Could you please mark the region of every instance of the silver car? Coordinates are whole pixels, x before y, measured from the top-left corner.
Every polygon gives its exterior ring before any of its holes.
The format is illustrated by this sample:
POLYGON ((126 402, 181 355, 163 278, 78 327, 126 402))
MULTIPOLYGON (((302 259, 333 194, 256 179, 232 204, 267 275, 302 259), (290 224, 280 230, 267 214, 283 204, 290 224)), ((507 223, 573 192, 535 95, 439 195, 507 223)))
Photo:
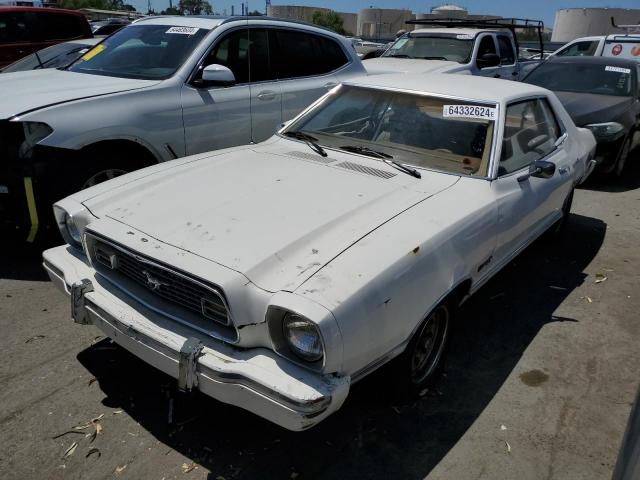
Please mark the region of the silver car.
POLYGON ((366 73, 349 40, 325 29, 291 21, 257 17, 152 17, 135 22, 102 41, 65 70, 41 70, 0 75, 0 145, 9 155, 5 169, 0 169, 0 209, 14 216, 4 226, 33 242, 42 227, 54 228, 50 204, 70 193, 132 170, 191 154, 262 141, 271 136, 282 122, 292 118, 311 103, 342 81, 366 73))

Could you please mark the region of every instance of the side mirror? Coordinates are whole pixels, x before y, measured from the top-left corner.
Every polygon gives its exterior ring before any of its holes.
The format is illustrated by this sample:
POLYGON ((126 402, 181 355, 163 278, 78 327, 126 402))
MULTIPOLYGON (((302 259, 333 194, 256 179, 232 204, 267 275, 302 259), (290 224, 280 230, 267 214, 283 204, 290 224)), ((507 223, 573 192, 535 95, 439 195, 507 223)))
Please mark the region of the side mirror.
POLYGON ((477 64, 478 68, 482 69, 487 68, 498 66, 500 65, 500 58, 497 54, 493 53, 486 53, 477 59, 477 64))
POLYGON ((202 72, 202 83, 205 85, 212 85, 229 86, 236 83, 235 77, 232 71, 227 67, 217 64, 213 64, 206 66, 202 72))
POLYGON ((545 179, 550 178, 554 175, 555 171, 555 164, 551 162, 542 160, 537 160, 531 164, 530 168, 528 173, 517 178, 518 182, 522 182, 530 178, 530 177, 543 178, 545 179))

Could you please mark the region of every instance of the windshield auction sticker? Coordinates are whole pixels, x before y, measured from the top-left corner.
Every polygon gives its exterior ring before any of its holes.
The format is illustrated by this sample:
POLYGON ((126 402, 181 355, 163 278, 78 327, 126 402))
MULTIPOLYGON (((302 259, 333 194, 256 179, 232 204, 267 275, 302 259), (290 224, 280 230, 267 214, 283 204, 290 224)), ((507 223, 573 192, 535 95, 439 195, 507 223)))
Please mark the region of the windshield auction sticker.
POLYGON ((443 105, 442 117, 447 118, 466 118, 490 120, 496 120, 497 116, 497 109, 489 107, 469 105, 443 105))
POLYGON ((200 28, 194 27, 188 27, 174 26, 167 30, 165 33, 170 34, 175 34, 194 35, 199 29, 200 28))
POLYGON ((605 69, 605 71, 621 73, 628 74, 632 73, 631 72, 631 70, 627 68, 618 67, 612 66, 606 66, 605 69))
POLYGON ((463 40, 469 40, 474 38, 474 35, 466 34, 457 34, 456 37, 456 39, 463 40))
POLYGON ((106 46, 102 44, 98 44, 100 45, 96 45, 93 49, 89 50, 86 54, 82 56, 82 60, 86 61, 90 60, 94 57, 99 54, 106 49, 106 46))

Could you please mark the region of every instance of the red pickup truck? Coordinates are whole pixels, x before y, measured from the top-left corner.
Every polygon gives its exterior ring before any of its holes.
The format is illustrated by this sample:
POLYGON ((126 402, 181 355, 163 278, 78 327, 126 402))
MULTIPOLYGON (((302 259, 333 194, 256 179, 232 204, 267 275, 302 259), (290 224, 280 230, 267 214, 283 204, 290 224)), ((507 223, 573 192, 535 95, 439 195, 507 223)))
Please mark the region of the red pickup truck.
POLYGON ((5 66, 33 52, 60 42, 75 39, 89 38, 93 36, 88 21, 82 13, 75 11, 51 8, 0 6, 0 68, 5 66))

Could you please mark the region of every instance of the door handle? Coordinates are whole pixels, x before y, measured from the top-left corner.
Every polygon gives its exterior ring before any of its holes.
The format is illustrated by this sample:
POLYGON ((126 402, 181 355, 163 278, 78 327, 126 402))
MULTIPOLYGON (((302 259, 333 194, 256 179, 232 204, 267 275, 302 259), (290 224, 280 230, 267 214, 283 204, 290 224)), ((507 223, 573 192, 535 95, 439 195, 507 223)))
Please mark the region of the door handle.
POLYGON ((512 76, 516 76, 520 73, 517 71, 513 71, 512 74, 512 76))
POLYGON ((502 76, 500 74, 496 74, 492 77, 496 78, 500 78, 502 76))
POLYGON ((263 101, 267 101, 272 100, 276 98, 276 92, 272 91, 265 90, 265 91, 260 92, 257 96, 258 99, 263 101))

